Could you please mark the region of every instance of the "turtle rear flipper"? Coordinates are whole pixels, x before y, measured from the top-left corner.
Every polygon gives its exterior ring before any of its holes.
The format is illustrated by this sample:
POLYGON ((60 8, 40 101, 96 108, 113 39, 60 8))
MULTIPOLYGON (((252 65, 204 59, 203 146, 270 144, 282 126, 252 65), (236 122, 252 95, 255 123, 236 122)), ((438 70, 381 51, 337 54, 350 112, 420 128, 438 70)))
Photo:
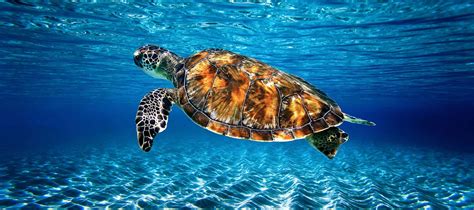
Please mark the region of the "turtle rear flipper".
POLYGON ((315 133, 305 138, 315 149, 317 149, 330 159, 334 158, 340 145, 344 143, 348 140, 349 137, 347 133, 337 127, 332 127, 328 129, 321 132, 315 133))
POLYGON ((136 123, 138 142, 141 149, 146 152, 150 151, 152 146, 154 137, 159 133, 165 130, 167 126, 168 116, 171 110, 172 103, 174 98, 174 91, 170 89, 159 88, 152 91, 143 97, 138 108, 135 121, 136 123))

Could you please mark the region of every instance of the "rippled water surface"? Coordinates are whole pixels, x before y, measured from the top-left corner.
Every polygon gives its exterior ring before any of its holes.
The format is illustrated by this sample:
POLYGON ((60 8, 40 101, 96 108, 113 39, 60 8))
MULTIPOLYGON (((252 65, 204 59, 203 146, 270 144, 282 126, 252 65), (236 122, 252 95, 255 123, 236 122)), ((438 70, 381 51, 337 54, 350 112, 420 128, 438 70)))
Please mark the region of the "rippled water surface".
POLYGON ((71 3, 67 4, 1 3, 0 42, 2 55, 0 62, 1 68, 12 69, 2 74, 2 87, 15 85, 16 93, 11 93, 9 88, 2 88, 0 94, 4 96, 19 95, 37 96, 46 94, 52 97, 69 96, 85 85, 89 87, 80 92, 80 97, 115 97, 119 95, 142 95, 142 87, 154 87, 158 82, 139 73, 130 58, 134 48, 147 43, 154 43, 167 48, 184 57, 201 50, 212 47, 223 48, 255 57, 283 70, 294 73, 317 84, 329 92, 340 92, 346 96, 354 94, 351 90, 357 89, 357 95, 365 98, 382 97, 415 97, 422 93, 432 98, 455 96, 460 97, 474 97, 473 83, 474 47, 474 6, 468 1, 462 4, 445 1, 420 1, 403 3, 388 1, 369 3, 346 3, 339 1, 320 3, 278 2, 263 3, 150 3, 145 4, 71 3), (57 88, 66 81, 67 87, 57 88), (382 88, 384 92, 375 91, 382 88))
POLYGON ((0 1, 0 117, 0 208, 41 207, 275 207, 431 208, 453 207, 474 208, 474 147, 472 133, 474 122, 474 4, 469 1, 338 1, 298 2, 276 1, 238 2, 126 3, 66 2, 0 1), (159 135, 151 152, 141 152, 137 145, 134 121, 138 103, 146 93, 158 87, 171 87, 171 83, 149 77, 136 67, 132 58, 135 48, 152 42, 185 57, 207 48, 222 48, 258 59, 286 72, 297 75, 318 87, 339 103, 344 112, 376 122, 376 127, 344 124, 340 127, 350 134, 350 140, 342 146, 335 159, 330 161, 303 141, 283 143, 263 143, 231 139, 213 134, 195 125, 175 105, 167 130, 159 135))

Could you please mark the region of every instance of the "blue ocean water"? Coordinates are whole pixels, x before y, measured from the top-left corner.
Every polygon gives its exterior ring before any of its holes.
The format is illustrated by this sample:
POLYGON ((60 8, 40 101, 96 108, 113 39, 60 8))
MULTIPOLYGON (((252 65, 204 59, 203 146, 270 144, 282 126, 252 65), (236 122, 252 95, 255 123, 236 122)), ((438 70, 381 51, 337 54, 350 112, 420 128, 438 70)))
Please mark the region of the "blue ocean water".
POLYGON ((91 1, 66 2, 0 1, 0 8, 0 172, 0 208, 93 207, 131 208, 140 207, 210 207, 373 208, 474 208, 474 35, 474 6, 472 2, 444 1, 322 1, 305 3, 288 1, 187 2, 107 3, 91 1), (177 106, 172 110, 167 130, 158 136, 150 153, 143 153, 137 145, 134 120, 139 101, 148 92, 159 87, 172 87, 171 83, 149 77, 136 67, 133 61, 133 53, 136 48, 149 43, 160 45, 184 57, 208 48, 222 48, 258 59, 286 72, 299 76, 323 90, 341 106, 344 112, 376 122, 378 126, 370 127, 345 123, 341 127, 351 136, 333 160, 329 160, 304 141, 281 143, 263 143, 232 139, 211 133, 193 124, 177 106))

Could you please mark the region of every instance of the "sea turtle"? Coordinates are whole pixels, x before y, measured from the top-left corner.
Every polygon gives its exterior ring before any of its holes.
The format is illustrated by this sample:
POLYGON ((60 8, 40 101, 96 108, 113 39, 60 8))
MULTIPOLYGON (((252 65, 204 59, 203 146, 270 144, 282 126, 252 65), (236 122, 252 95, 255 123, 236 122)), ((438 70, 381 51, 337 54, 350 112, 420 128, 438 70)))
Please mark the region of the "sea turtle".
POLYGON ((168 118, 172 104, 178 105, 198 125, 215 133, 235 138, 267 142, 282 142, 305 138, 315 148, 331 159, 335 156, 340 145, 348 140, 348 135, 338 127, 343 121, 367 125, 375 125, 374 123, 351 116, 342 112, 339 106, 324 93, 299 77, 285 73, 255 59, 222 49, 206 49, 187 58, 182 58, 166 49, 152 45, 145 45, 134 52, 134 63, 150 76, 171 81, 175 88, 158 88, 148 93, 140 102, 136 116, 136 125, 138 141, 140 148, 147 152, 151 149, 155 136, 166 129, 168 118))

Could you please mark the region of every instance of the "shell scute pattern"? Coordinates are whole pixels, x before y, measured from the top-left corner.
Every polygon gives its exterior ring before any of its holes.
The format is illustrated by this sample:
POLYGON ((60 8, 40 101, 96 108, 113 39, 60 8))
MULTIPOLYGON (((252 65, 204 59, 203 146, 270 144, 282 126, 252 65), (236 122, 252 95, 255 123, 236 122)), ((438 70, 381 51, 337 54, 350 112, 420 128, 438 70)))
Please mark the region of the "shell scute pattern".
POLYGON ((199 71, 190 71, 187 76, 187 80, 195 82, 189 82, 187 87, 188 91, 189 100, 197 107, 202 109, 206 102, 206 97, 208 93, 212 87, 217 73, 217 68, 209 63, 208 59, 204 59, 197 64, 193 67, 201 70, 199 71))
POLYGON ((342 123, 342 113, 339 107, 323 93, 301 79, 277 70, 268 65, 254 59, 223 50, 215 49, 209 49, 196 54, 185 61, 183 86, 178 86, 179 103, 186 113, 195 121, 202 126, 214 132, 232 137, 264 141, 288 141, 297 138, 303 138, 313 133, 318 132, 342 123))
POLYGON ((248 90, 247 98, 246 103, 243 110, 243 125, 259 129, 274 129, 278 127, 279 120, 278 115, 280 100, 277 89, 272 81, 266 80, 256 80, 253 84, 248 90))
POLYGON ((237 125, 241 119, 242 108, 250 81, 246 74, 244 72, 240 71, 233 65, 224 65, 220 67, 206 101, 207 105, 205 106, 204 111, 206 113, 213 119, 232 125, 237 125))
POLYGON ((296 94, 293 95, 287 96, 282 100, 282 101, 280 109, 280 123, 281 127, 286 128, 300 127, 305 125, 305 124, 309 123, 309 119, 307 114, 303 105, 303 101, 300 95, 296 94))

